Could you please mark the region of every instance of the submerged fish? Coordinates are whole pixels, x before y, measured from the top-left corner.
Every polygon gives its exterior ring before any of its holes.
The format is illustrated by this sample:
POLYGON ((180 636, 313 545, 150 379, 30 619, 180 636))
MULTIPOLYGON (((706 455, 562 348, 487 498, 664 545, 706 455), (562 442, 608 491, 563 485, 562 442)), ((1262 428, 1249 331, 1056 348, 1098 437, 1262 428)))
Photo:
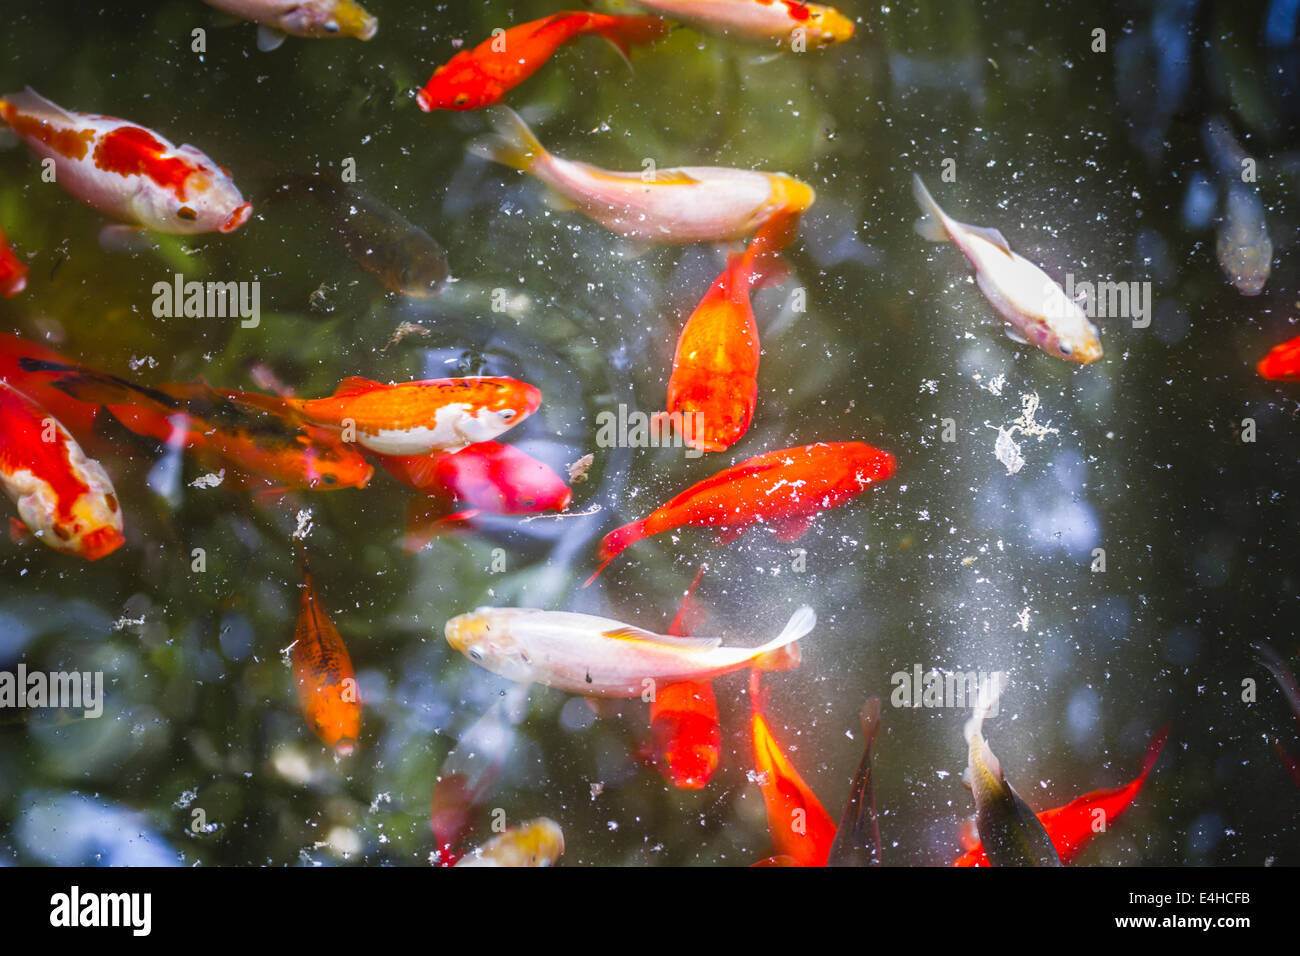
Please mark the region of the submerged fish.
POLYGON ((652 42, 667 33, 669 24, 658 18, 572 11, 563 11, 497 33, 474 48, 462 51, 436 70, 417 96, 417 103, 422 110, 472 110, 500 102, 507 92, 528 78, 550 59, 559 47, 582 35, 600 35, 613 44, 626 59, 632 46, 652 42))
POLYGON ((896 469, 894 455, 859 442, 818 443, 765 453, 732 466, 687 489, 644 518, 614 530, 604 537, 597 555, 601 565, 585 584, 589 585, 611 561, 636 541, 685 526, 715 528, 719 545, 731 543, 752 527, 761 524, 772 525, 780 542, 794 541, 807 532, 820 512, 844 504, 875 483, 890 478, 896 469))
POLYGON ((154 132, 120 119, 65 110, 29 89, 0 97, 0 115, 39 157, 54 160, 56 181, 74 197, 109 216, 156 231, 175 234, 229 233, 243 225, 251 215, 252 204, 244 200, 227 172, 196 147, 185 145, 178 147, 154 132))
POLYGON ((461 867, 548 867, 553 865, 563 853, 565 848, 562 830, 553 820, 543 817, 528 822, 517 827, 508 829, 481 847, 474 849, 459 860, 455 865, 461 867))
POLYGON ((825 866, 836 834, 836 826, 830 815, 784 754, 763 715, 764 701, 758 671, 750 677, 751 723, 754 762, 765 805, 769 831, 777 857, 789 857, 798 866, 825 866))
POLYGON ((797 642, 814 628, 817 616, 805 605, 793 614, 783 631, 769 642, 754 648, 722 646, 722 638, 683 638, 657 634, 615 620, 585 614, 518 608, 481 608, 448 621, 444 632, 449 645, 488 671, 521 684, 538 683, 590 697, 634 697, 674 682, 707 680, 743 668, 786 669, 798 663, 797 642))
POLYGON ((209 5, 240 18, 260 24, 258 47, 265 51, 276 49, 283 41, 284 34, 309 38, 353 37, 367 41, 377 33, 378 20, 353 0, 203 0, 209 5))
POLYGON ((976 807, 976 825, 987 857, 994 866, 1061 866, 1061 860, 1046 830, 1032 810, 1007 782, 999 762, 982 735, 982 724, 989 710, 996 705, 1000 689, 995 679, 991 692, 981 695, 973 716, 965 723, 964 734, 968 747, 968 765, 964 779, 973 795, 976 807))
POLYGON ((362 711, 354 670, 345 644, 320 601, 313 579, 304 566, 303 591, 290 656, 304 719, 319 739, 341 756, 349 756, 355 751, 360 732, 362 711))
POLYGON ((16 335, 0 334, 0 379, 5 380, 53 414, 61 422, 84 441, 91 433, 97 417, 98 405, 79 401, 53 385, 48 374, 40 372, 30 372, 20 367, 20 359, 27 358, 35 360, 72 364, 68 358, 37 343, 16 335))
MULTIPOLYGON (((1037 820, 1041 823, 1062 863, 1067 865, 1073 862, 1099 833, 1104 832, 1127 810, 1139 793, 1156 761, 1167 738, 1167 726, 1152 738, 1139 776, 1124 786, 1112 789, 1092 791, 1063 806, 1037 814, 1037 820)), ((991 865, 982 844, 977 843, 952 865, 959 867, 991 865)))
POLYGON ((50 385, 79 400, 105 406, 127 429, 162 442, 174 442, 178 415, 190 420, 184 446, 194 452, 214 454, 247 471, 292 488, 324 489, 366 486, 374 471, 355 448, 339 440, 335 432, 302 422, 283 407, 278 411, 251 404, 267 398, 248 393, 214 389, 203 383, 165 384, 153 389, 80 365, 23 357, 18 364, 25 373, 54 373, 50 385))
POLYGON ((26 287, 28 272, 28 268, 16 255, 10 245, 4 231, 0 228, 0 296, 11 298, 22 292, 26 287))
POLYGON ((1255 188, 1244 180, 1244 164, 1248 158, 1225 120, 1213 116, 1203 126, 1203 139, 1208 153, 1217 170, 1223 186, 1223 202, 1216 234, 1216 254, 1223 274, 1243 295, 1252 296, 1262 293, 1270 274, 1273 248, 1267 228, 1265 208, 1255 188))
POLYGON ((916 224, 916 232, 933 241, 952 241, 975 268, 977 284, 989 302, 1008 324, 1007 333, 1013 340, 1028 343, 1055 357, 1086 365, 1101 358, 1102 350, 1097 331, 1078 304, 1067 297, 1063 289, 1038 267, 1011 250, 1005 238, 995 229, 971 226, 952 219, 938 206, 918 176, 913 176, 913 192, 924 214, 916 224))
POLYGON ((854 35, 854 24, 835 8, 802 0, 635 0, 639 5, 673 19, 685 22, 704 30, 752 40, 774 42, 787 47, 821 48, 846 41, 854 35))
POLYGON ((366 448, 385 455, 422 455, 437 451, 454 451, 494 438, 523 421, 540 406, 541 392, 533 386, 510 378, 479 377, 440 379, 388 384, 359 377, 346 378, 331 396, 319 399, 281 398, 257 401, 268 407, 280 402, 313 423, 339 429, 355 429, 355 440, 366 448))
POLYGON ((0 486, 13 501, 24 528, 54 550, 95 561, 113 552, 124 543, 122 513, 111 480, 98 461, 88 458, 66 428, 50 413, 7 382, 0 380, 0 486))
POLYGON ((322 175, 293 180, 291 187, 307 193, 327 211, 335 231, 341 238, 349 254, 359 267, 375 277, 390 291, 411 298, 430 298, 442 290, 450 275, 444 251, 430 235, 394 210, 356 187, 322 175))
MULTIPOLYGON (((584 163, 561 159, 546 151, 520 117, 506 106, 491 111, 497 135, 470 147, 478 155, 533 175, 575 205, 582 213, 622 237, 658 244, 678 244, 702 241, 729 241, 750 237, 777 214, 786 214, 785 223, 797 223, 799 215, 811 206, 816 196, 811 187, 787 175, 732 168, 686 167, 631 173, 609 171, 584 163)), ((792 224, 783 229, 785 243, 794 237, 792 224)), ((772 243, 773 252, 782 247, 780 242, 772 243)))
POLYGON ((828 866, 878 866, 882 864, 882 848, 875 801, 871 762, 873 745, 880 727, 881 705, 880 699, 874 697, 867 700, 859 714, 864 738, 864 753, 850 790, 850 795, 829 853, 828 866))
POLYGON ((1257 364, 1257 371, 1264 379, 1287 381, 1300 381, 1300 337, 1296 337, 1272 348, 1268 354, 1257 364))

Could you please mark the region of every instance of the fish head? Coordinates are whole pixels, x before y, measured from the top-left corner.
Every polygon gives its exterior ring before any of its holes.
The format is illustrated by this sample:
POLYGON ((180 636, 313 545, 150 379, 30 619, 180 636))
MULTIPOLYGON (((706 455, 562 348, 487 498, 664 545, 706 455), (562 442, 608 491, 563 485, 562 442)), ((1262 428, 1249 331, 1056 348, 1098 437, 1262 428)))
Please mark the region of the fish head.
POLYGON ((529 384, 508 378, 485 378, 478 380, 473 407, 466 409, 456 422, 455 428, 467 445, 490 441, 526 419, 540 407, 541 391, 529 384))
POLYGON ((896 472, 896 459, 890 452, 874 448, 863 443, 850 443, 846 448, 846 458, 850 467, 852 490, 862 491, 874 483, 890 479, 896 472))
POLYGON ((513 446, 492 442, 484 442, 443 457, 437 463, 443 486, 454 492, 458 498, 475 507, 505 514, 532 514, 550 510, 563 511, 573 498, 570 488, 549 466, 513 446))
POLYGON ((61 501, 53 486, 39 477, 29 474, 10 479, 19 492, 17 503, 20 520, 34 532, 38 532, 43 543, 58 551, 95 561, 113 552, 124 543, 122 516, 119 503, 108 477, 98 463, 85 457, 77 446, 69 448, 69 461, 76 476, 86 487, 69 502, 61 501))
POLYGON ((133 201, 133 212, 141 225, 164 233, 188 235, 216 232, 229 233, 243 225, 251 216, 252 204, 244 199, 228 173, 198 149, 187 145, 176 150, 177 159, 189 164, 189 174, 175 182, 160 183, 146 179, 133 201))
POLYGON ((309 0, 293 7, 279 18, 278 25, 284 32, 297 36, 317 38, 340 37, 353 37, 363 40, 369 40, 377 33, 378 20, 353 0, 309 0))
POLYGON ((1257 365, 1257 371, 1263 378, 1271 380, 1300 380, 1300 336, 1273 348, 1257 365))
POLYGON ((302 453, 305 485, 315 490, 327 490, 345 488, 365 488, 374 474, 374 468, 354 449, 341 443, 335 435, 323 429, 309 429, 313 441, 302 453))
POLYGON ((445 64, 437 68, 426 84, 416 95, 417 105, 424 111, 446 110, 465 111, 479 109, 499 102, 505 93, 501 85, 484 75, 473 55, 473 51, 462 51, 445 64))
POLYGON ((446 624, 444 634, 449 645, 476 664, 491 672, 519 683, 532 683, 533 678, 530 658, 525 649, 511 633, 510 622, 517 614, 515 609, 480 608, 473 612, 455 617, 446 624))
POLYGON ((853 22, 834 8, 812 4, 802 4, 806 12, 806 18, 797 29, 803 28, 808 45, 817 48, 826 47, 846 41, 854 35, 855 29, 853 22))
POLYGON ((675 375, 671 381, 667 398, 668 420, 689 447, 708 452, 725 451, 745 434, 752 420, 757 398, 757 382, 746 376, 713 375, 694 379, 685 383, 678 382, 675 375))

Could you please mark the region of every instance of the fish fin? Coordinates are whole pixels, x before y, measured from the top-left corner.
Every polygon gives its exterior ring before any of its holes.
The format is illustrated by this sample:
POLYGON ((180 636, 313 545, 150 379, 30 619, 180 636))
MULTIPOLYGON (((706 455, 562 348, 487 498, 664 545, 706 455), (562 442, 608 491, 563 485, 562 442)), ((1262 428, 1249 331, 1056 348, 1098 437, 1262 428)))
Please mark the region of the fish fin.
POLYGON ((287 34, 264 25, 259 24, 257 32, 257 49, 262 52, 271 52, 279 48, 284 42, 287 34))
POLYGON ((603 637, 616 640, 639 641, 658 644, 676 648, 706 650, 721 646, 722 638, 709 638, 679 637, 659 634, 630 625, 602 633, 603 637))
POLYGON ((472 143, 468 149, 471 153, 527 173, 538 160, 546 156, 547 152, 521 117, 513 110, 503 104, 488 109, 493 126, 493 136, 472 143))
POLYGON ((472 520, 474 518, 483 513, 483 509, 477 508, 470 508, 448 515, 438 520, 442 523, 452 523, 472 520))
POLYGON ((969 852, 981 846, 981 842, 978 836, 974 817, 967 816, 959 825, 958 838, 963 851, 969 852))
POLYGON ((28 527, 21 519, 11 516, 9 520, 9 536, 12 541, 17 544, 23 543, 33 537, 32 533, 28 527))
POLYGON ((816 614, 810 606, 803 605, 794 612, 784 628, 774 639, 758 648, 752 660, 754 668, 761 670, 787 670, 798 665, 800 657, 796 642, 813 630, 817 621, 816 614))
POLYGON ((776 539, 781 542, 786 543, 796 541, 808 531, 817 517, 817 513, 803 515, 785 518, 773 523, 776 539))
POLYGON ((670 169, 661 171, 656 171, 648 185, 697 185, 701 181, 678 169, 670 169))
POLYGON ((692 629, 692 625, 700 610, 693 600, 694 592, 699 584, 707 568, 707 563, 701 563, 691 583, 685 593, 677 614, 669 626, 668 635, 673 636, 687 636, 692 629))
POLYGON ((553 190, 547 190, 545 194, 545 201, 548 207, 557 212, 571 212, 577 210, 579 207, 577 203, 565 196, 553 190))
MULTIPOLYGON (((982 734, 982 725, 989 712, 997 707, 1001 692, 1001 679, 995 672, 990 682, 988 692, 981 686, 973 715, 965 724, 963 730, 964 739, 970 748, 977 751, 978 757, 985 770, 1005 786, 1005 780, 999 761, 988 745, 982 734)), ((964 782, 973 789, 972 767, 968 766, 964 775, 964 782)))
POLYGON ((958 225, 964 230, 995 245, 1009 257, 1015 256, 1006 239, 1000 231, 991 227, 980 227, 962 223, 958 225))
POLYGON ((156 242, 147 229, 141 226, 125 224, 110 224, 101 228, 98 234, 98 243, 103 251, 118 254, 138 254, 155 246, 156 242))
POLYGON ((584 588, 590 585, 611 561, 629 546, 646 537, 646 519, 640 519, 612 531, 603 539, 598 552, 598 560, 602 561, 597 569, 584 584, 584 588))
POLYGON ((632 46, 651 43, 665 35, 669 29, 668 23, 661 18, 648 16, 628 16, 619 17, 596 31, 615 48, 631 70, 630 50, 632 46))
POLYGON ((749 528, 748 524, 744 525, 732 526, 721 528, 715 536, 714 543, 715 547, 723 547, 728 545, 739 539, 749 528))
POLYGON ((51 121, 65 124, 78 125, 80 121, 66 110, 39 94, 28 85, 24 91, 5 97, 1 101, 10 105, 22 113, 44 121, 51 121))
POLYGON ((914 229, 921 236, 932 241, 947 241, 951 239, 943 223, 947 217, 935 201, 918 175, 913 175, 913 193, 922 211, 922 218, 914 222, 914 229))
POLYGON ((1008 324, 1004 326, 1004 331, 1007 337, 1014 342, 1024 345, 1029 345, 1028 340, 1017 330, 1012 326, 1008 324))
POLYGON ((351 376, 342 381, 330 397, 339 398, 359 395, 387 387, 382 383, 358 376, 351 376))

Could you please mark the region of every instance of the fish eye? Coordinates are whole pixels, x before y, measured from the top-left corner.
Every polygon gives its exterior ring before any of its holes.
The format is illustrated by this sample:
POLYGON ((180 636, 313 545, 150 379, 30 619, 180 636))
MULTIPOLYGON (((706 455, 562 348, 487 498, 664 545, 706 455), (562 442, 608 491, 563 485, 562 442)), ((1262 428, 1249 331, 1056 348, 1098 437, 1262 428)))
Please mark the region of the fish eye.
POLYGON ((338 33, 340 30, 339 24, 334 20, 327 20, 323 25, 323 29, 328 33, 338 33))
POLYGON ((54 525, 53 530, 56 537, 65 542, 71 540, 73 536, 72 533, 60 525, 54 525))
POLYGON ((337 477, 331 474, 323 474, 321 477, 323 482, 326 484, 336 484, 338 480, 337 477))
POLYGON ((1068 344, 1062 343, 1059 346, 1059 350, 1062 355, 1072 355, 1072 350, 1068 344))
POLYGON ((506 408, 500 411, 498 416, 505 421, 509 421, 514 418, 516 414, 515 410, 506 408))
POLYGON ((177 217, 185 221, 193 221, 197 220, 198 216, 196 211, 190 207, 186 206, 182 206, 177 212, 177 217))
POLYGON ((117 513, 119 509, 119 503, 115 495, 110 493, 106 497, 106 501, 111 513, 117 513))
POLYGON ((453 105, 458 106, 466 105, 469 101, 470 97, 468 93, 459 93, 453 99, 453 105))
POLYGON ((476 648, 470 648, 467 653, 469 658, 476 662, 482 662, 483 658, 483 653, 476 648))

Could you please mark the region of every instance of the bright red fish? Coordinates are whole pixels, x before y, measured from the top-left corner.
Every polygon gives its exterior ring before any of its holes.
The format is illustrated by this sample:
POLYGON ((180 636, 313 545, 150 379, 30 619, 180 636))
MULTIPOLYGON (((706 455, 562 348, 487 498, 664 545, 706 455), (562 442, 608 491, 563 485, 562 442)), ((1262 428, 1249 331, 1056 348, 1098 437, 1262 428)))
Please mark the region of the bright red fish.
MULTIPOLYGON (((1037 814, 1063 864, 1067 865, 1075 860, 1098 833, 1107 829, 1122 815, 1137 796, 1165 744, 1170 729, 1166 726, 1151 739, 1140 775, 1129 783, 1119 788, 1090 792, 1063 806, 1037 814), (1098 831, 1099 822, 1105 829, 1098 831)), ((977 844, 954 863, 955 867, 990 866, 981 844, 977 844)))
POLYGON ((500 102, 508 91, 530 77, 564 44, 580 36, 589 34, 603 36, 627 59, 631 46, 652 42, 669 32, 665 20, 654 17, 563 11, 541 19, 516 26, 494 36, 472 49, 460 52, 437 69, 416 98, 421 110, 472 110, 500 102))
POLYGON ((354 670, 344 642, 320 601, 311 575, 304 566, 304 585, 290 656, 303 716, 313 733, 340 756, 349 756, 355 751, 360 732, 362 711, 354 670))
POLYGON ((1263 378, 1272 380, 1293 381, 1300 380, 1300 337, 1296 337, 1273 348, 1257 365, 1257 371, 1263 378))
POLYGON ((0 379, 6 380, 51 413, 84 442, 93 429, 99 406, 76 400, 52 384, 47 373, 29 372, 19 366, 22 358, 58 363, 73 364, 66 357, 37 343, 16 335, 0 334, 0 379))
POLYGON ((15 254, 9 244, 3 229, 0 229, 0 296, 11 298, 22 292, 26 287, 28 268, 15 254))
POLYGON ((763 703, 759 671, 752 671, 750 685, 754 759, 766 808, 769 830, 776 856, 789 856, 799 866, 825 866, 836 835, 836 823, 795 769, 772 734, 762 712, 763 703))
POLYGON ((715 527, 719 546, 729 543, 757 524, 772 525, 780 542, 794 541, 803 535, 822 511, 844 504, 877 482, 890 478, 896 470, 894 455, 859 442, 813 444, 770 452, 739 463, 687 489, 644 518, 614 530, 603 539, 598 555, 601 565, 585 584, 589 585, 612 560, 636 541, 684 526, 715 527))
MULTIPOLYGON (((680 789, 703 789, 719 767, 722 746, 718 708, 711 681, 683 681, 658 688, 650 705, 649 713, 655 766, 672 785, 680 789)), ((690 620, 693 616, 692 595, 706 568, 702 564, 684 597, 678 613, 668 631, 669 636, 686 637, 694 630, 690 620)))
POLYGON ((14 502, 24 526, 50 548, 93 561, 112 553, 124 543, 121 510, 110 478, 98 462, 87 457, 67 429, 46 410, 8 383, 0 380, 0 486, 14 502))

